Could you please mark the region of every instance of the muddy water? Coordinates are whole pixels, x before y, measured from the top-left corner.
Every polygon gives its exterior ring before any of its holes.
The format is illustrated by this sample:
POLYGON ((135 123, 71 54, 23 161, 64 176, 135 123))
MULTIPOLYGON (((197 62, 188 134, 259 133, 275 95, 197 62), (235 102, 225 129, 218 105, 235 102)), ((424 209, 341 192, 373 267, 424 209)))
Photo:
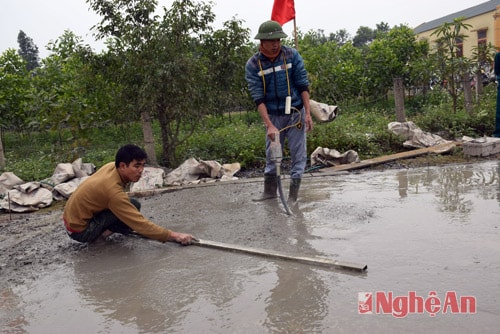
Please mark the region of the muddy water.
POLYGON ((368 264, 368 271, 363 274, 192 246, 186 247, 133 238, 115 238, 68 255, 72 264, 45 273, 34 283, 13 288, 17 303, 14 307, 24 316, 23 330, 29 333, 356 333, 497 333, 500 325, 500 203, 499 162, 487 162, 481 164, 425 168, 406 170, 369 171, 332 176, 304 178, 298 205, 292 207, 295 216, 287 217, 278 201, 255 203, 249 199, 260 192, 262 184, 254 182, 195 188, 142 199, 144 214, 159 223, 177 230, 190 232, 204 239, 285 252, 293 255, 316 256, 368 264), (372 314, 359 314, 371 309, 372 314), (371 294, 371 302, 364 299, 371 294))

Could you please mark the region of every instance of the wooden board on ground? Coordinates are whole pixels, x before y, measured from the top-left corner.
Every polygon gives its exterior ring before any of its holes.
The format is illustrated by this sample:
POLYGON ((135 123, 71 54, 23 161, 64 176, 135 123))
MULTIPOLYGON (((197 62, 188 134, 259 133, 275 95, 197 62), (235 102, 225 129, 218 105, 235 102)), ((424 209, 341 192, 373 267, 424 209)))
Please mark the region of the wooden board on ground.
POLYGON ((256 248, 242 246, 200 239, 197 239, 193 241, 193 245, 204 247, 243 253, 261 256, 278 259, 293 261, 307 264, 340 269, 344 269, 362 272, 367 270, 367 264, 357 264, 355 263, 329 259, 325 258, 311 257, 289 255, 281 252, 256 248))
POLYGON ((402 159, 410 158, 427 154, 432 153, 439 154, 450 151, 458 145, 460 145, 456 142, 450 142, 434 146, 418 149, 413 150, 379 157, 371 159, 364 160, 360 162, 356 163, 346 164, 329 167, 321 169, 320 172, 323 175, 330 173, 335 173, 341 171, 347 171, 365 168, 373 166, 380 164, 402 159))

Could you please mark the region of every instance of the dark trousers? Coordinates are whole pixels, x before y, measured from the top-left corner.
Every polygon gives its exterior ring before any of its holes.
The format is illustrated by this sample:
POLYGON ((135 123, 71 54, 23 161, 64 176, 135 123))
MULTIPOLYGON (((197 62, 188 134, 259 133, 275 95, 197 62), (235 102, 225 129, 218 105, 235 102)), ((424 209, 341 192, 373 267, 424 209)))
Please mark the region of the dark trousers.
MULTIPOLYGON (((101 236, 104 231, 109 230, 115 233, 118 233, 126 235, 132 232, 132 229, 125 224, 121 221, 109 210, 105 210, 94 215, 89 221, 88 227, 83 231, 79 233, 74 233, 68 234, 72 239, 81 242, 92 242, 96 240, 101 236)), ((140 211, 141 205, 136 199, 131 198, 130 200, 133 205, 140 211)))

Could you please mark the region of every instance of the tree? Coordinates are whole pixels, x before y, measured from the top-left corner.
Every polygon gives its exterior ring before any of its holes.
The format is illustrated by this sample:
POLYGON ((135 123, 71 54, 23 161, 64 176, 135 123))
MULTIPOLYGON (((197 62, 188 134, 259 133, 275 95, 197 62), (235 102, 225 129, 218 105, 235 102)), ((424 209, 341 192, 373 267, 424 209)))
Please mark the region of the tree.
MULTIPOLYGON (((378 34, 377 40, 383 40, 386 46, 396 57, 392 66, 392 77, 394 86, 393 89, 396 105, 396 120, 401 122, 405 120, 404 99, 405 91, 405 87, 409 88, 414 86, 411 75, 413 73, 412 68, 416 62, 420 61, 425 58, 425 52, 428 50, 422 44, 416 41, 416 37, 412 29, 405 25, 400 25, 391 29, 390 31, 378 34)), ((385 30, 378 26, 379 31, 385 30)))
POLYGON ((379 24, 376 24, 376 28, 374 31, 375 37, 381 37, 391 31, 391 29, 388 23, 384 22, 380 22, 379 24))
POLYGON ((137 119, 139 113, 142 122, 145 149, 148 155, 148 162, 153 165, 158 165, 156 155, 150 110, 144 107, 143 97, 145 77, 144 68, 148 63, 146 48, 150 42, 154 32, 158 27, 157 16, 153 15, 157 5, 157 1, 134 0, 130 1, 120 0, 85 0, 94 11, 102 17, 101 23, 93 27, 97 30, 97 38, 101 39, 107 37, 112 38, 109 42, 114 56, 122 60, 122 67, 113 75, 116 85, 121 87, 122 106, 121 111, 128 114, 125 118, 137 119))
MULTIPOLYGON (((299 34, 299 43, 301 47, 302 52, 308 48, 313 48, 322 45, 328 41, 328 38, 324 35, 324 30, 319 29, 315 30, 311 30, 304 34, 299 34)), ((290 37, 285 40, 284 44, 289 45, 293 45, 293 39, 290 37)))
POLYGON ((368 27, 364 26, 360 26, 357 31, 356 34, 353 39, 353 46, 357 47, 361 47, 369 45, 375 38, 376 36, 375 31, 368 27))
POLYGON ((105 78, 95 71, 93 63, 95 57, 90 47, 83 44, 82 39, 67 29, 59 38, 49 43, 48 48, 52 53, 42 61, 43 66, 37 70, 33 80, 37 102, 34 106, 34 113, 38 119, 39 129, 51 129, 57 131, 69 129, 73 136, 73 146, 84 146, 90 129, 102 127, 111 117, 110 109, 106 107, 110 102, 109 92, 113 87, 106 84, 105 78))
POLYGON ((438 39, 437 47, 438 71, 441 78, 446 81, 446 89, 452 98, 453 112, 457 112, 458 103, 458 99, 461 87, 470 89, 468 77, 472 67, 470 61, 464 57, 458 43, 468 37, 462 30, 468 30, 472 25, 463 22, 465 18, 461 17, 455 19, 451 22, 445 22, 430 35, 435 35, 438 39), (468 84, 463 85, 464 81, 468 84))
POLYGON ((488 83, 493 80, 492 76, 494 75, 493 70, 494 57, 496 52, 496 47, 490 43, 484 43, 477 46, 473 47, 473 50, 471 59, 474 64, 474 70, 476 85, 476 94, 482 94, 483 82, 488 83))
POLYGON ((254 106, 249 97, 246 91, 247 84, 244 78, 245 72, 244 65, 253 53, 252 45, 247 42, 249 39, 249 29, 244 29, 240 20, 234 19, 223 23, 223 29, 217 30, 203 38, 201 50, 206 58, 207 73, 211 78, 208 89, 212 90, 210 94, 216 102, 211 104, 214 113, 229 112, 239 109, 243 106, 250 107, 254 106))
MULTIPOLYGON (((0 57, 0 142, 2 142, 2 131, 5 129, 18 130, 22 130, 25 123, 26 125, 26 110, 30 100, 31 92, 30 82, 25 60, 16 53, 15 49, 7 49, 0 57)), ((3 150, 4 146, 0 143, 0 169, 5 166, 5 159, 3 150)))
POLYGON ((29 71, 33 70, 39 66, 39 52, 38 48, 34 42, 32 38, 29 37, 20 29, 17 39, 19 46, 18 54, 26 61, 27 65, 27 70, 29 71))
POLYGON ((345 44, 351 40, 351 36, 350 35, 347 31, 346 29, 341 29, 334 33, 332 33, 330 34, 328 40, 337 43, 337 45, 341 46, 345 44))
POLYGON ((390 31, 389 23, 381 22, 377 24, 375 30, 365 26, 360 26, 357 31, 353 39, 353 45, 356 47, 362 47, 367 46, 373 41, 377 38, 381 38, 390 31))
MULTIPOLYGON (((194 132, 203 116, 221 104, 213 88, 214 84, 228 85, 223 80, 215 81, 216 76, 212 73, 214 57, 208 57, 207 50, 221 54, 229 51, 229 59, 218 59, 218 63, 232 59, 231 49, 238 50, 237 46, 244 40, 244 32, 232 24, 228 40, 224 34, 217 33, 213 38, 220 38, 219 46, 223 46, 229 50, 213 50, 214 42, 204 43, 213 32, 210 25, 215 19, 210 3, 182 0, 174 1, 169 9, 163 8, 163 16, 153 15, 158 1, 144 0, 87 0, 93 10, 104 19, 96 26, 98 38, 110 37, 112 41, 111 51, 124 59, 124 65, 119 74, 120 83, 123 85, 124 109, 133 112, 148 113, 159 122, 162 141, 162 163, 167 166, 172 166, 177 163, 176 148, 185 141, 194 132)), ((230 65, 227 70, 234 71, 234 65, 230 65)))
POLYGON ((363 62, 362 53, 360 49, 354 47, 350 42, 340 46, 333 41, 331 41, 318 46, 305 48, 302 53, 307 70, 310 78, 311 86, 311 93, 315 100, 334 104, 347 103, 347 101, 360 95, 364 83, 363 76, 363 62))
POLYGON ((425 95, 430 89, 430 84, 434 77, 436 72, 435 68, 436 68, 433 56, 430 52, 430 45, 426 39, 423 39, 416 42, 415 47, 415 56, 408 64, 408 80, 406 85, 410 93, 416 94, 418 91, 425 95))
POLYGON ((367 78, 365 88, 366 95, 376 99, 383 97, 387 99, 387 93, 393 84, 393 78, 399 76, 401 64, 398 61, 398 56, 395 51, 388 46, 389 42, 385 39, 375 39, 369 46, 365 56, 366 66, 365 74, 367 78))

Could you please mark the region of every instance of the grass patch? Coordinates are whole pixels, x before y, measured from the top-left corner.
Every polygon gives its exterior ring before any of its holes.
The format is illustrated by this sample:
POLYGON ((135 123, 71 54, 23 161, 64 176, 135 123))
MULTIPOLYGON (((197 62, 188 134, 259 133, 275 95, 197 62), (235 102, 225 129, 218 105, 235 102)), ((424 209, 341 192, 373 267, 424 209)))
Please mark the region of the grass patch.
MULTIPOLYGON (((112 125, 97 129, 89 129, 79 140, 68 130, 27 133, 4 132, 3 141, 6 160, 6 167, 0 172, 9 171, 26 181, 41 180, 51 176, 58 163, 70 162, 80 158, 99 167, 113 159, 118 148, 127 143, 133 143, 142 146, 142 127, 139 123, 112 125)), ((206 117, 199 125, 199 129, 186 141, 178 147, 176 154, 181 162, 192 157, 203 160, 215 160, 221 163, 240 162, 243 169, 261 168, 265 155, 265 130, 257 111, 226 114, 221 116, 206 117)), ((404 139, 398 137, 387 130, 387 125, 395 119, 394 112, 387 109, 387 101, 385 104, 366 106, 350 106, 342 109, 336 120, 330 123, 316 123, 313 131, 308 134, 308 152, 312 153, 318 146, 337 150, 342 153, 348 150, 356 150, 361 159, 365 159, 405 151, 402 145, 404 139)), ((432 96, 426 104, 412 103, 407 112, 407 120, 412 121, 424 131, 439 135, 446 139, 458 139, 463 136, 478 137, 491 134, 494 130, 495 116, 496 87, 492 85, 486 87, 480 103, 476 105, 473 112, 469 114, 462 110, 453 113, 447 97, 432 96)), ((155 124, 156 151, 159 159, 162 150, 159 126, 155 124)), ((283 156, 288 157, 286 149, 283 156)))

